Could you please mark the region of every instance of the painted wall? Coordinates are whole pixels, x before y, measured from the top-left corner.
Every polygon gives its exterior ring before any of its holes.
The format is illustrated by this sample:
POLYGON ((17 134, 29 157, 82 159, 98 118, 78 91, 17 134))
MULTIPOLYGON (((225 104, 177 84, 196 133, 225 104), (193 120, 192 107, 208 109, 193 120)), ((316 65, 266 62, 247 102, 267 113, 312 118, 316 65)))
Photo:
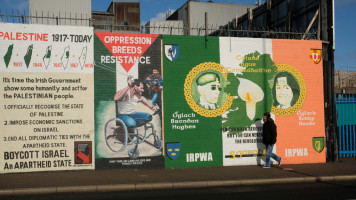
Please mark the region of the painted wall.
POLYGON ((277 125, 277 143, 273 151, 283 158, 283 164, 320 163, 325 162, 325 143, 321 41, 308 41, 217 37, 182 36, 94 32, 91 28, 4 24, 0 34, 0 92, 0 122, 0 173, 40 171, 95 169, 178 168, 247 165, 261 165, 265 163, 265 147, 262 142, 263 113, 270 112, 277 125))
POLYGON ((1 93, 0 100, 1 104, 0 109, 1 130, 0 149, 0 173, 39 171, 94 169, 93 145, 94 137, 93 99, 94 95, 93 70, 93 28, 66 27, 35 25, 2 24, 0 34, 0 72, 0 89, 1 93))
MULTIPOLYGON (((166 50, 163 60, 163 72, 165 83, 163 99, 164 103, 164 128, 166 149, 165 168, 188 167, 222 166, 222 154, 221 119, 221 114, 211 115, 207 117, 201 115, 197 111, 201 110, 190 95, 190 100, 187 101, 185 94, 196 92, 197 85, 194 83, 195 73, 199 73, 207 67, 211 67, 213 71, 215 66, 220 67, 219 65, 208 65, 200 67, 199 65, 206 62, 215 63, 220 63, 219 48, 219 37, 208 37, 184 36, 169 36, 163 35, 163 49, 172 48, 174 56, 170 56, 166 50), (203 158, 196 160, 196 155, 202 155, 203 158), (198 70, 192 72, 192 71, 198 65, 198 70), (193 107, 199 110, 195 110, 191 107, 193 107), (190 80, 186 80, 189 76, 190 80), (195 157, 190 159, 192 155, 195 157)), ((224 73, 219 71, 219 77, 223 77, 224 73)), ((226 96, 222 96, 221 99, 226 99, 226 96)))
POLYGON ((273 151, 283 158, 283 164, 312 163, 325 162, 324 137, 323 85, 322 78, 321 41, 276 40, 268 39, 189 37, 163 36, 163 45, 174 45, 177 53, 174 59, 163 58, 165 82, 164 99, 165 105, 164 110, 165 116, 166 168, 195 167, 207 166, 258 165, 265 163, 265 146, 262 141, 263 112, 270 112, 277 125, 277 143, 273 151))
MULTIPOLYGON (((95 127, 96 160, 97 168, 164 168, 163 146, 162 115, 162 104, 160 91, 157 94, 156 101, 152 102, 154 92, 152 89, 154 80, 151 75, 155 68, 158 72, 162 72, 161 59, 161 40, 158 35, 136 34, 101 33, 95 32, 95 127), (130 120, 140 120, 147 117, 149 122, 146 126, 140 126, 130 123, 130 120), (130 75, 136 83, 136 87, 129 87, 128 80, 130 75), (116 93, 124 93, 124 97, 119 100, 115 98, 116 93), (156 113, 151 109, 155 106, 159 109, 156 113), (144 91, 130 90, 139 88, 144 91), (136 113, 135 116, 128 114, 136 113), (147 79, 151 77, 152 81, 147 79)), ((162 78, 159 83, 163 86, 162 78)))
POLYGON ((279 71, 286 71, 293 75, 298 81, 300 89, 299 99, 291 108, 285 109, 279 109, 272 106, 272 110, 276 115, 276 121, 281 124, 279 130, 280 134, 279 141, 279 147, 276 152, 283 156, 286 163, 312 163, 325 162, 325 157, 324 138, 325 134, 324 107, 323 79, 322 62, 321 54, 322 45, 320 41, 275 40, 273 39, 274 61, 277 65, 279 71), (293 51, 290 50, 292 47, 293 51))

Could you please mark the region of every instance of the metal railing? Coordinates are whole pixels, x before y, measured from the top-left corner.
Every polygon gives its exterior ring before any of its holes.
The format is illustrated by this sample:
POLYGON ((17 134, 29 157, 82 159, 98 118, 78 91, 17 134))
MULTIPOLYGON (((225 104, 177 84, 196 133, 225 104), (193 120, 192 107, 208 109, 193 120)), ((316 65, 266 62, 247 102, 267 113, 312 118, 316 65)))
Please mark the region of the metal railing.
POLYGON ((13 23, 32 24, 36 24, 59 25, 72 25, 91 26, 92 24, 92 19, 90 18, 85 18, 82 14, 62 13, 58 13, 58 15, 52 14, 52 16, 48 13, 40 12, 39 14, 38 12, 32 13, 26 13, 26 11, 21 12, 18 10, 13 10, 13 9, 10 11, 6 9, 4 10, 0 9, 0 22, 13 23))
POLYGON ((222 28, 214 32, 213 34, 219 36, 243 37, 263 38, 290 39, 297 39, 312 40, 316 40, 317 38, 317 32, 310 32, 300 31, 292 29, 290 32, 282 30, 277 28, 273 29, 269 29, 259 28, 254 27, 250 29, 247 28, 249 27, 241 27, 238 29, 230 29, 222 28))
POLYGON ((279 29, 267 30, 254 28, 250 29, 247 27, 242 27, 239 29, 232 29, 216 25, 210 25, 206 30, 205 25, 185 26, 160 25, 152 26, 146 26, 142 25, 140 26, 126 25, 104 24, 96 24, 96 21, 90 18, 85 18, 81 15, 64 13, 59 13, 56 17, 53 13, 51 17, 49 13, 34 13, 26 14, 26 12, 21 12, 17 10, 5 11, 0 9, 0 22, 12 23, 33 24, 61 25, 86 26, 94 27, 94 31, 99 32, 110 32, 133 33, 148 33, 155 34, 178 35, 191 35, 204 36, 207 32, 211 36, 220 36, 243 37, 266 38, 274 38, 303 39, 312 40, 317 39, 317 32, 313 32, 307 33, 294 30, 287 32, 279 29))
POLYGON ((339 157, 356 157, 356 94, 336 94, 335 97, 336 102, 337 118, 337 124, 339 132, 338 138, 339 142, 339 157))

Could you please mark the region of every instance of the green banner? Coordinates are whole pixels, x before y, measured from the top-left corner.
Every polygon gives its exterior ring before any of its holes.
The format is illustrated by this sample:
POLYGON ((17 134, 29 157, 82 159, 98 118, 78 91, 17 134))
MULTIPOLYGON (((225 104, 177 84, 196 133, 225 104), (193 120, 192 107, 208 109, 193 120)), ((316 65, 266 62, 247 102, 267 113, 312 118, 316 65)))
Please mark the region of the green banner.
MULTIPOLYGON (((172 168, 198 167, 209 166, 222 166, 222 148, 221 125, 221 116, 211 117, 207 117, 194 111, 191 104, 199 104, 196 99, 199 94, 197 92, 197 80, 200 75, 204 76, 200 82, 204 81, 209 81, 209 76, 219 71, 213 67, 219 65, 219 38, 213 37, 177 36, 162 36, 163 40, 163 52, 164 50, 163 62, 164 68, 163 73, 165 82, 165 86, 163 95, 164 101, 164 115, 165 147, 166 154, 165 161, 165 168, 172 168), (204 70, 204 66, 214 66, 210 69, 204 70), (187 98, 186 93, 192 94, 192 99, 187 98)), ((218 73, 219 78, 223 81, 221 73, 218 73)))

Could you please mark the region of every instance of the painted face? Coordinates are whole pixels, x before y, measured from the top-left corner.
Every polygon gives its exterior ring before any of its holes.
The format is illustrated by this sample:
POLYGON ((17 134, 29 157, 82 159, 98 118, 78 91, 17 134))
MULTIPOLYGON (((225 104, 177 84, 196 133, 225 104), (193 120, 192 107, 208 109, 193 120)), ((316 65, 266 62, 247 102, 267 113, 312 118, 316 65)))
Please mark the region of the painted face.
POLYGON ((218 99, 221 89, 220 84, 218 80, 214 81, 216 82, 211 82, 204 85, 198 86, 198 90, 200 95, 200 99, 205 100, 207 103, 212 104, 217 103, 218 99))
POLYGON ((153 69, 153 73, 154 75, 158 75, 159 73, 157 69, 153 69))
POLYGON ((140 82, 139 86, 134 86, 135 91, 137 94, 142 95, 142 93, 144 90, 143 85, 144 87, 143 83, 140 82))
POLYGON ((276 98, 278 102, 281 106, 281 108, 287 108, 291 106, 292 105, 290 105, 293 98, 293 93, 291 87, 288 85, 286 77, 279 77, 281 78, 277 78, 276 91, 276 98))

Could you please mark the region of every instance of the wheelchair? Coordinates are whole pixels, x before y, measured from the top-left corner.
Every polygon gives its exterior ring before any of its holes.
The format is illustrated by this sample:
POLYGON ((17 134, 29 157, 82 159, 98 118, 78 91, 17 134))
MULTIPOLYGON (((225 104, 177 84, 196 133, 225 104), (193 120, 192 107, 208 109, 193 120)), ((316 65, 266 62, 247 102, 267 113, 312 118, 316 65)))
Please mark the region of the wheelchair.
MULTIPOLYGON (((117 153, 122 152, 130 145, 133 145, 128 148, 128 156, 133 159, 137 158, 140 153, 138 146, 148 138, 152 136, 154 137, 154 142, 153 146, 158 149, 162 149, 162 140, 157 136, 156 131, 152 122, 151 123, 152 117, 149 122, 145 122, 138 124, 134 127, 127 127, 125 123, 119 118, 115 117, 107 121, 105 125, 105 140, 107 145, 110 150, 117 153), (143 127, 145 133, 141 134, 139 132, 139 127, 143 127), (133 130, 133 133, 129 133, 129 129, 133 130)), ((116 117, 118 115, 118 104, 115 100, 116 113, 116 117)))

